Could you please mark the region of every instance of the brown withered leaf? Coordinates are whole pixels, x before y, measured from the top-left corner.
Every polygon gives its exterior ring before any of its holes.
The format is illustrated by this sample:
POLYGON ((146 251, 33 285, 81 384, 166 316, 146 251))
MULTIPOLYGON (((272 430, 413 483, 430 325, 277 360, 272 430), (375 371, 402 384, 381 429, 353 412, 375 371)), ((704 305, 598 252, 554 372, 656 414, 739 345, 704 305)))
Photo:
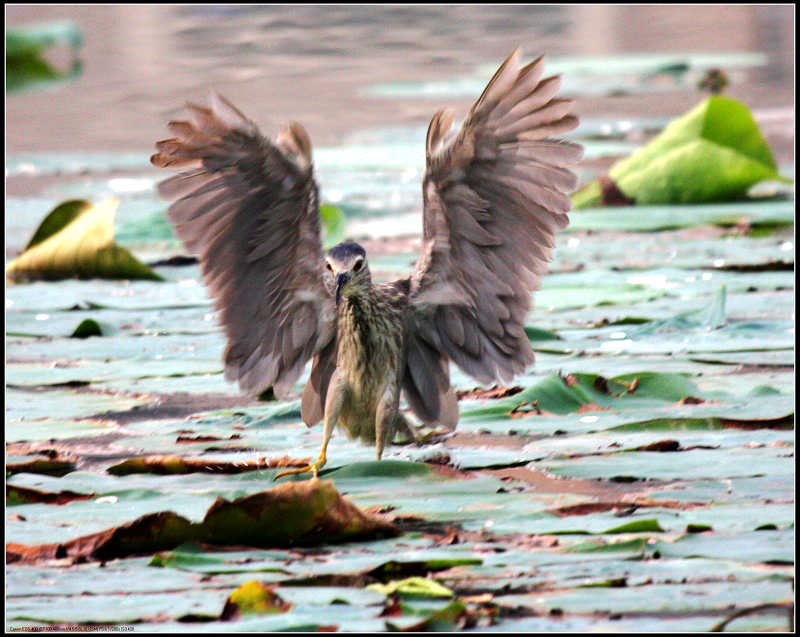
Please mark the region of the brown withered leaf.
POLYGON ((364 513, 348 500, 340 495, 331 480, 309 480, 300 482, 288 482, 265 491, 231 501, 220 498, 211 506, 201 522, 193 523, 171 511, 167 511, 145 515, 131 522, 59 544, 26 545, 14 543, 6 544, 6 562, 32 563, 59 559, 104 561, 134 555, 144 555, 172 549, 187 541, 197 541, 220 546, 233 545, 266 548, 297 546, 310 546, 322 543, 363 540, 397 535, 399 531, 395 525, 379 517, 364 513))
POLYGON ((672 452, 681 450, 681 446, 678 440, 665 439, 637 447, 633 450, 637 451, 658 452, 672 452))
POLYGON ((30 488, 6 484, 6 497, 7 505, 16 504, 43 503, 48 504, 63 505, 76 500, 87 500, 93 498, 95 494, 81 494, 70 491, 52 492, 48 492, 30 488))
POLYGON ((471 390, 464 390, 456 392, 458 400, 467 399, 495 399, 504 398, 522 392, 523 388, 519 386, 505 387, 496 385, 489 389, 475 388, 471 390))
POLYGON ((26 461, 10 463, 6 463, 6 474, 10 475, 18 473, 33 473, 61 477, 75 470, 77 466, 76 460, 71 458, 53 457, 38 457, 26 461))
POLYGON ((302 467, 308 464, 310 458, 297 459, 286 456, 268 459, 262 457, 254 460, 234 462, 192 458, 185 458, 178 456, 147 456, 136 458, 131 458, 106 469, 109 474, 120 476, 142 473, 165 475, 195 473, 207 473, 236 474, 246 472, 273 468, 296 467, 302 467))

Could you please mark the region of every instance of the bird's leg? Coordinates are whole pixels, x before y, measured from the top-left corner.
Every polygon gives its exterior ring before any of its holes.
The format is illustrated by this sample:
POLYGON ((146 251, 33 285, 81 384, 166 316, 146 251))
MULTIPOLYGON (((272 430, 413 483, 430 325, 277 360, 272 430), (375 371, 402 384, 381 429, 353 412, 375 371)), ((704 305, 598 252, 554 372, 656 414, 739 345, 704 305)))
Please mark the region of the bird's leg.
POLYGON ((389 382, 382 393, 379 399, 376 410, 376 443, 377 459, 380 460, 382 453, 387 441, 391 439, 394 435, 396 422, 399 414, 399 400, 398 387, 396 383, 389 382))
POLYGON ((312 472, 315 480, 318 476, 318 472, 326 463, 326 451, 329 440, 336 425, 348 390, 347 385, 337 369, 333 374, 330 381, 326 399, 324 418, 324 429, 322 446, 318 460, 304 467, 285 471, 277 474, 273 481, 285 476, 312 472))

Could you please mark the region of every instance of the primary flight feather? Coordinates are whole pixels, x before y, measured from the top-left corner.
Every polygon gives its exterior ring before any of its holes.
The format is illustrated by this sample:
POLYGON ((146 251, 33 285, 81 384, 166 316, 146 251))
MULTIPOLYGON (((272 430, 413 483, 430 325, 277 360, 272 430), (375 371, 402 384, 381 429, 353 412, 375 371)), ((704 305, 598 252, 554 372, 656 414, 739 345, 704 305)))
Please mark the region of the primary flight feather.
POLYGON ((168 123, 173 138, 159 142, 151 163, 182 170, 158 185, 162 197, 173 201, 166 214, 189 251, 199 255, 203 275, 226 329, 225 376, 253 394, 272 386, 278 398, 286 396, 311 358, 314 364, 302 398, 302 418, 310 426, 324 420, 324 442, 317 462, 282 474, 318 471, 326 462, 326 447, 335 426, 342 426, 349 435, 376 444, 378 458, 399 429, 412 430, 399 408, 401 393, 419 420, 453 429, 458 421, 457 399, 448 379, 450 360, 481 383, 510 379, 531 364, 535 358, 523 323, 551 255, 556 230, 565 228, 576 176, 566 167, 581 160, 582 146, 554 138, 577 127, 572 101, 556 98, 560 77, 542 78, 544 65, 541 57, 522 67, 517 49, 501 65, 456 132, 452 130, 453 115, 445 109, 434 114, 426 137, 426 167, 423 183, 423 248, 410 277, 390 283, 372 283, 365 250, 355 242, 343 242, 323 255, 320 231, 318 187, 314 179, 310 138, 301 125, 291 122, 272 142, 260 134, 257 127, 223 97, 212 95, 210 108, 188 104, 189 120, 168 123))

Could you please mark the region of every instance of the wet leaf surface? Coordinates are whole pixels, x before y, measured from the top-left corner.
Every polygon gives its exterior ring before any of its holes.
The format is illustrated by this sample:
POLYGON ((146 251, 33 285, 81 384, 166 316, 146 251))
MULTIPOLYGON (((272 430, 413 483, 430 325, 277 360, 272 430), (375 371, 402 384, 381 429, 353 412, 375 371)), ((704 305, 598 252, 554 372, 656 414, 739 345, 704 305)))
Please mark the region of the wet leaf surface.
POLYGON ((104 561, 166 550, 189 541, 200 541, 212 544, 262 547, 300 545, 362 539, 396 534, 397 530, 392 524, 364 513, 339 495, 332 482, 307 481, 302 483, 289 483, 230 502, 222 498, 216 500, 199 523, 193 523, 171 511, 152 513, 120 526, 57 544, 27 545, 12 543, 6 545, 6 559, 10 562, 32 563, 65 559, 79 562, 89 560, 104 561))
POLYGON ((671 121, 661 134, 627 158, 613 165, 607 177, 602 177, 574 194, 573 199, 576 209, 598 205, 665 204, 681 204, 728 200, 744 196, 750 187, 761 181, 779 178, 775 160, 748 108, 736 99, 712 95, 689 112, 671 121))
MULTIPOLYGON (((278 514, 252 517, 281 465, 317 456, 323 432, 302 424, 299 399, 308 369, 287 401, 262 402, 243 396, 222 377, 224 338, 196 263, 179 266, 167 259, 183 254, 151 189, 156 178, 135 153, 7 157, 10 175, 33 168, 63 181, 44 197, 6 198, 8 258, 23 250, 42 212, 67 199, 111 191, 120 199, 115 240, 154 266, 164 282, 65 279, 10 286, 6 296, 6 327, 7 628, 132 623, 139 631, 328 630, 675 631, 707 631, 731 618, 726 630, 785 630, 794 574, 794 200, 778 199, 681 206, 655 205, 573 212, 570 227, 557 238, 554 259, 525 326, 538 360, 507 387, 481 387, 454 367, 450 372, 462 413, 456 433, 389 447, 379 463, 372 450, 335 432, 321 478, 366 515, 394 526, 399 536, 349 541, 290 504, 278 514), (223 624, 223 610, 233 593, 253 580, 273 597, 274 614, 239 613, 223 624), (453 597, 403 596, 403 581, 427 590, 444 587, 453 597), (69 338, 83 321, 96 321, 103 336, 69 338), (114 169, 136 173, 137 184, 113 181, 114 169), (307 540, 283 544, 291 525, 307 540)), ((343 233, 365 242, 376 279, 407 275, 420 248, 419 179, 424 128, 370 133, 379 141, 315 150, 315 162, 323 183, 338 183, 335 200, 347 218, 333 215, 328 241, 343 233)), ((589 155, 631 152, 631 144, 590 118, 586 123, 589 155)), ((633 124, 656 133, 667 121, 654 119, 633 124)), ((307 489, 310 482, 299 477, 278 488, 307 489)))
POLYGON ((71 201, 60 205, 50 212, 39 227, 23 253, 6 265, 6 277, 10 282, 39 279, 55 280, 73 277, 83 278, 142 279, 159 281, 163 278, 138 260, 128 250, 114 243, 114 217, 118 201, 113 198, 99 204, 93 205, 84 201, 71 201))

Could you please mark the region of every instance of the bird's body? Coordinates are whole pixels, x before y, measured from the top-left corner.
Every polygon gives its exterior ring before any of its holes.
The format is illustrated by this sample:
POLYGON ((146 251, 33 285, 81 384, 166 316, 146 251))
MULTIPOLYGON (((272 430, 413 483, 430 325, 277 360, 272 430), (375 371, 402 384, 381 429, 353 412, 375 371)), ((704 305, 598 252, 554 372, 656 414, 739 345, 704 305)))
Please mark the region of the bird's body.
POLYGON ((337 424, 346 430, 350 438, 359 438, 366 443, 379 445, 381 449, 400 424, 401 415, 399 410, 400 384, 402 380, 408 306, 408 295, 397 284, 371 284, 367 289, 344 297, 339 303, 337 329, 338 350, 335 369, 339 370, 338 380, 344 388, 345 396, 337 424), (381 436, 377 430, 377 412, 380 405, 383 409, 381 436))
POLYGON ((451 361, 480 382, 509 379, 533 362, 533 350, 523 328, 533 292, 547 268, 556 230, 566 226, 570 200, 563 193, 575 187, 575 175, 565 167, 581 158, 582 147, 552 137, 577 127, 570 100, 556 98, 560 77, 542 78, 542 57, 521 68, 516 50, 500 67, 456 133, 449 133, 453 117, 447 110, 436 113, 428 129, 423 187, 423 250, 410 277, 390 283, 372 283, 365 249, 349 240, 322 254, 318 197, 308 134, 293 122, 271 142, 229 102, 213 94, 211 109, 189 105, 191 121, 169 122, 175 137, 158 143, 151 163, 184 171, 158 185, 161 195, 174 201, 167 215, 189 250, 200 254, 201 269, 227 329, 226 376, 254 394, 272 385, 279 398, 288 394, 310 358, 313 364, 300 409, 308 426, 324 421, 323 447, 317 462, 289 473, 316 472, 326 461, 326 447, 335 427, 376 447, 378 458, 398 430, 412 431, 400 409, 401 395, 420 421, 455 429, 459 406, 448 376, 451 361))

